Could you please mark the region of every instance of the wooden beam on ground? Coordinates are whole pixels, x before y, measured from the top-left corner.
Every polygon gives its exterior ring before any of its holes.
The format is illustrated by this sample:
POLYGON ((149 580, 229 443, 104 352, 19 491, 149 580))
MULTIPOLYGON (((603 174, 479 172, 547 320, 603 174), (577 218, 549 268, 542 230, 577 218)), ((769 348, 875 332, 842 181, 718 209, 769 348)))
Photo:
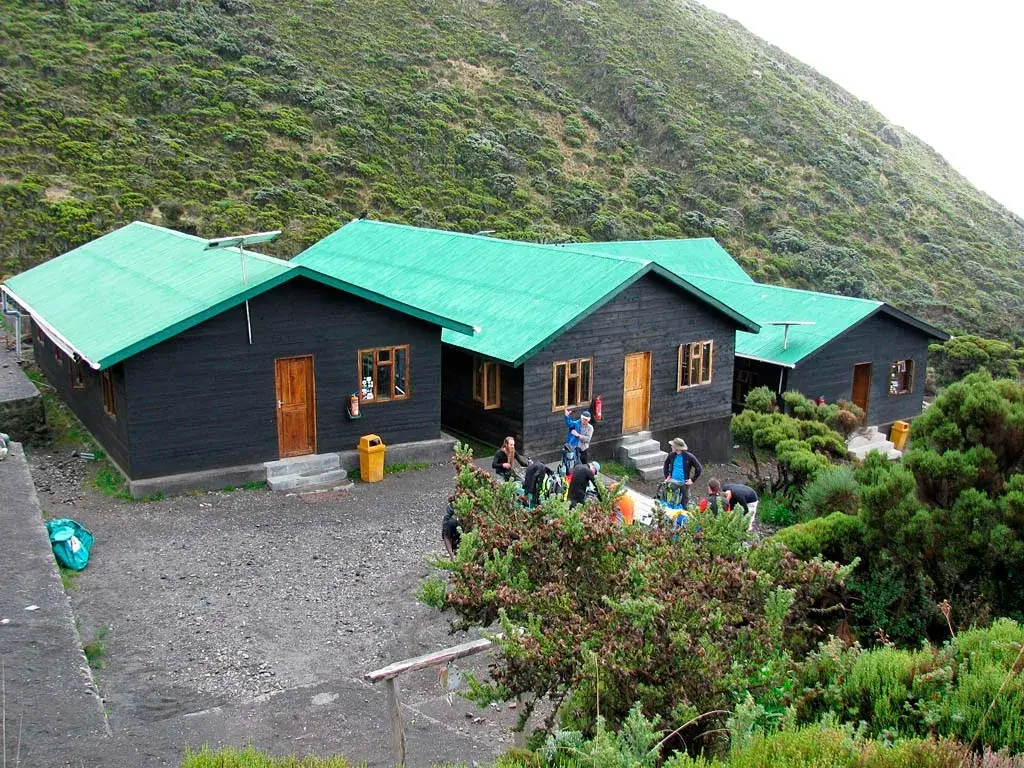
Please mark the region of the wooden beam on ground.
POLYGON ((364 679, 373 683, 384 681, 389 681, 398 675, 407 672, 444 664, 450 661, 478 653, 488 649, 492 646, 492 640, 482 638, 421 656, 396 662, 385 667, 365 674, 364 679))

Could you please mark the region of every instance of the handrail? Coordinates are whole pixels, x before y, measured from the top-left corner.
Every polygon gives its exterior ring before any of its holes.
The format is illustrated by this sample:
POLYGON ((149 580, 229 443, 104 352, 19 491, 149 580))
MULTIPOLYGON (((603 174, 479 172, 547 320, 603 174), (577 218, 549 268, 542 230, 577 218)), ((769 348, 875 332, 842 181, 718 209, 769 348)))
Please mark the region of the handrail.
POLYGON ((489 649, 493 644, 492 639, 482 638, 431 653, 393 663, 387 666, 364 674, 363 679, 371 683, 384 682, 387 696, 389 716, 391 727, 391 743, 397 766, 405 766, 406 752, 404 726, 395 678, 403 673, 445 664, 455 659, 466 657, 489 649))

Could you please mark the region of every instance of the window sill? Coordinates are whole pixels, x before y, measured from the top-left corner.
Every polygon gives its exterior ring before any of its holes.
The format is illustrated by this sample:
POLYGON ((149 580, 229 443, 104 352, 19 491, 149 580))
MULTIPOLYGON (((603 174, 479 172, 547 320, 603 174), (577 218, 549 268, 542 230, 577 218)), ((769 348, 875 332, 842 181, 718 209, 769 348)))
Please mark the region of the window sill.
POLYGON ((681 386, 677 386, 677 392, 680 392, 709 386, 714 382, 710 381, 704 383, 681 386))

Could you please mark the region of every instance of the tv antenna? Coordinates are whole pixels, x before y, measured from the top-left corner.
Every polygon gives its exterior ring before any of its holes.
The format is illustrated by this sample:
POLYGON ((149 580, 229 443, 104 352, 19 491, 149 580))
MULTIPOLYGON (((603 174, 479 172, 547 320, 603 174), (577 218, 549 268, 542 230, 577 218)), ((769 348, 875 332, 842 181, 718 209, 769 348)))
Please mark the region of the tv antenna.
POLYGON ((760 324, 765 325, 784 326, 784 350, 788 349, 788 337, 790 326, 806 326, 815 325, 815 321, 768 321, 760 324))
MULTIPOLYGON (((247 286, 247 279, 245 265, 245 254, 244 246, 270 242, 274 240, 282 234, 280 230, 271 231, 246 235, 224 237, 208 240, 204 250, 219 249, 237 247, 240 255, 241 273, 243 286, 247 286)), ((249 344, 252 345, 251 318, 248 297, 245 302, 248 337, 249 344)))

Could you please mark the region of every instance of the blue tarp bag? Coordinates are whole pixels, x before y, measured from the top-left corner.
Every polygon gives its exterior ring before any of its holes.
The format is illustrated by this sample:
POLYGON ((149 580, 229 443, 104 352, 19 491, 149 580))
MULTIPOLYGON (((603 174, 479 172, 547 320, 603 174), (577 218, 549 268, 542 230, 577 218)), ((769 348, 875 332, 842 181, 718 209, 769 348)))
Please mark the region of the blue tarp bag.
POLYGON ((75 571, 79 571, 85 568, 88 562, 90 550, 94 542, 94 537, 90 532, 74 520, 68 519, 54 519, 46 522, 46 527, 55 557, 60 564, 75 571))

